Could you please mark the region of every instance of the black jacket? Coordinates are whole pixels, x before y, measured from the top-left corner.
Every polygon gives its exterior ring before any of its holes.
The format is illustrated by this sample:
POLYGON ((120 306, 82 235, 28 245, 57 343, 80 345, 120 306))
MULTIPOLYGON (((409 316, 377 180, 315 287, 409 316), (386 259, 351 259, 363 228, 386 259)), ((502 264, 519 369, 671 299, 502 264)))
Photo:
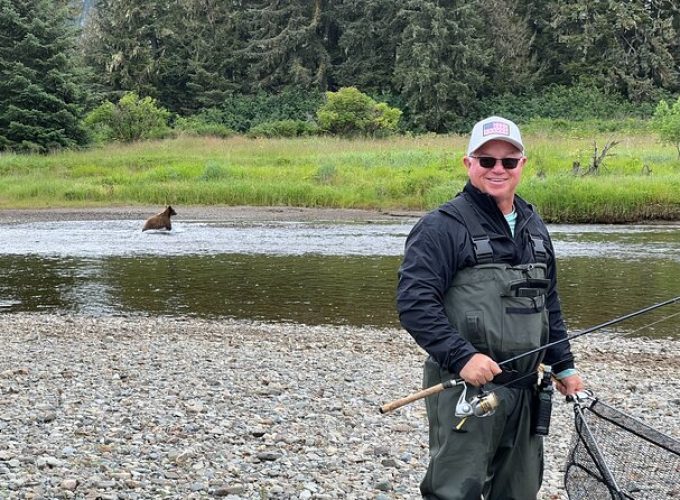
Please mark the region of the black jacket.
MULTIPOLYGON (((450 325, 444 309, 444 297, 456 272, 460 269, 477 265, 471 238, 458 212, 448 202, 421 218, 411 231, 406 242, 404 259, 400 268, 397 293, 397 308, 402 326, 413 336, 417 343, 443 367, 453 373, 458 373, 472 355, 478 351, 450 325)), ((530 204, 515 195, 515 208, 517 215, 514 239, 511 234, 509 225, 493 199, 468 183, 460 195, 468 197, 479 216, 480 223, 489 236, 495 262, 503 262, 515 265, 534 262, 530 234, 540 235, 544 241, 548 255, 548 277, 551 281, 546 304, 549 316, 550 332, 549 343, 565 338, 567 333, 562 317, 556 286, 556 271, 554 251, 546 226, 530 204)), ((543 363, 552 365, 554 373, 573 367, 573 359, 568 342, 564 342, 547 350, 543 363)))

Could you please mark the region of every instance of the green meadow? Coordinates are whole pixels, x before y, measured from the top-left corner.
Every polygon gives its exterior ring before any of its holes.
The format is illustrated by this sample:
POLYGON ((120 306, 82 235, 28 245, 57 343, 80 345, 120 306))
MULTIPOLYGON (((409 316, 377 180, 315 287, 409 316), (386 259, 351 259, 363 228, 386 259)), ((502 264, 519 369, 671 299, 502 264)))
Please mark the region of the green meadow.
MULTIPOLYGON (((424 211, 435 207, 457 193, 467 180, 462 161, 467 138, 461 136, 429 135, 380 139, 344 139, 329 137, 286 139, 252 139, 240 136, 225 139, 187 137, 129 144, 110 144, 99 148, 42 155, 0 154, 0 208, 93 207, 138 204, 295 206, 424 211)), ((548 222, 621 222, 680 219, 680 160, 674 146, 660 144, 654 135, 643 132, 615 133, 543 132, 535 126, 523 134, 529 159, 518 193, 533 203, 548 222), (598 153, 612 138, 620 142, 607 155, 597 172, 584 175, 597 145, 598 153), (574 162, 579 162, 582 170, 574 172, 574 162)))

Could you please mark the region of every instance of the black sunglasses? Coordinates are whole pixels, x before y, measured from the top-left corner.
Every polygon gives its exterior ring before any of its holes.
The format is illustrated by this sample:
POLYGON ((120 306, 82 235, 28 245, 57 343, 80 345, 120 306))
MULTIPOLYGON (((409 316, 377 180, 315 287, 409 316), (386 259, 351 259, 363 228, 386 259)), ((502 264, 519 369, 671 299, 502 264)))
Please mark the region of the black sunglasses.
POLYGON ((478 159, 479 163, 481 167, 489 169, 493 168, 498 160, 500 160, 502 165, 505 169, 514 169, 517 167, 520 160, 519 158, 502 158, 498 159, 493 157, 481 156, 471 156, 470 157, 478 159))

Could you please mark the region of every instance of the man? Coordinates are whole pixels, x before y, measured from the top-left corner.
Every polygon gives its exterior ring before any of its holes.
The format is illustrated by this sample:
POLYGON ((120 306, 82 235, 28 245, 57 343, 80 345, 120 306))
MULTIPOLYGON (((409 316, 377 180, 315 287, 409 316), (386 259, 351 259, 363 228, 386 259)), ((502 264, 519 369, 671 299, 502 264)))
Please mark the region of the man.
POLYGON ((565 396, 583 390, 583 381, 576 371, 568 342, 500 366, 501 362, 567 336, 556 288, 556 272, 554 250, 545 224, 529 204, 515 194, 526 160, 520 132, 516 124, 504 118, 493 116, 474 124, 464 162, 469 179, 461 194, 422 218, 413 228, 406 242, 404 259, 399 271, 397 306, 402 325, 429 355, 424 368, 424 386, 429 387, 451 378, 465 380, 468 400, 482 388, 495 394, 500 404, 492 416, 462 418, 454 416, 455 406, 464 387, 459 385, 428 398, 426 404, 429 423, 430 463, 421 487, 423 498, 446 500, 534 500, 541 485, 543 469, 543 437, 532 432, 531 417, 539 363, 550 365, 558 380, 557 387, 565 396))

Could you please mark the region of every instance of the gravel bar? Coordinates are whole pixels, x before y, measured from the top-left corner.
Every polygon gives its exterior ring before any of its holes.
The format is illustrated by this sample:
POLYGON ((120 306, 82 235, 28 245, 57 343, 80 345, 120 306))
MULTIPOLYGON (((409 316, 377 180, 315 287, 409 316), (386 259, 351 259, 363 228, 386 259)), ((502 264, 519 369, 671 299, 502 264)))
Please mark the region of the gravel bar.
MULTIPOLYGON (((151 498, 304 499, 416 499, 427 462, 427 426, 423 400, 382 416, 378 406, 419 390, 424 354, 402 330, 231 321, 212 321, 189 318, 103 317, 6 313, 0 316, 0 499, 147 499, 151 498)), ((678 438, 680 343, 672 340, 630 339, 599 332, 574 341, 574 349, 589 387, 604 401, 678 438)), ((571 406, 560 396, 555 399, 551 434, 546 440, 546 477, 539 499, 567 499, 562 487, 564 463, 573 426, 571 406)))

